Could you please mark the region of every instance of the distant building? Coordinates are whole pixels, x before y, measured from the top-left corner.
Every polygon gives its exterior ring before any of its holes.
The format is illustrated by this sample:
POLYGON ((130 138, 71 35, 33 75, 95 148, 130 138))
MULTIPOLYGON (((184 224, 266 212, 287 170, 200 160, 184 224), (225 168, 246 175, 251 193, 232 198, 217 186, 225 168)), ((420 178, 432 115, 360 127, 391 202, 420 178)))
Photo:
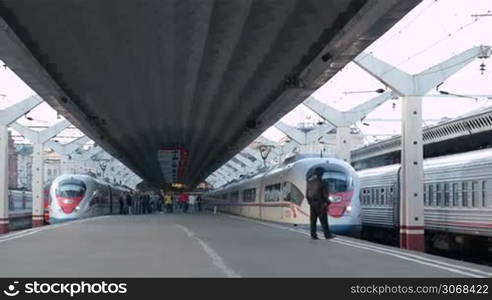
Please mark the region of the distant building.
POLYGON ((61 175, 61 156, 57 153, 51 150, 52 151, 45 151, 44 154, 44 184, 52 182, 55 178, 61 175))
MULTIPOLYGON (((32 177, 33 149, 32 145, 28 144, 15 144, 16 160, 16 173, 17 175, 16 180, 17 184, 17 188, 24 188, 27 190, 31 190, 32 184, 32 177)), ((61 174, 61 156, 53 151, 44 151, 44 184, 50 183, 57 177, 61 174)))
POLYGON ((31 191, 32 181, 32 157, 33 149, 32 145, 26 144, 16 144, 17 162, 17 184, 18 188, 24 188, 31 191))

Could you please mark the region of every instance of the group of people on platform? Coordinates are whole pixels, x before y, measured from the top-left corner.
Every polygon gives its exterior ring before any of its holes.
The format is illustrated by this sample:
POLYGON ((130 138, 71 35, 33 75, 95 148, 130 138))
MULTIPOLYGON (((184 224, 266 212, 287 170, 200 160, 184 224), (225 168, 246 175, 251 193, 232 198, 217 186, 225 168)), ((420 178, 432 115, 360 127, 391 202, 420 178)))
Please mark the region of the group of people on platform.
POLYGON ((172 213, 176 210, 182 210, 184 213, 198 211, 202 211, 202 197, 198 194, 190 194, 183 192, 179 194, 167 192, 162 195, 157 195, 147 192, 142 193, 138 192, 126 192, 119 197, 120 214, 149 214, 155 211, 162 211, 166 210, 167 213, 172 213))
POLYGON ((164 203, 166 210, 166 212, 171 213, 176 209, 181 209, 184 213, 198 211, 202 211, 202 199, 201 195, 191 194, 184 192, 179 194, 174 194, 168 191, 164 196, 164 203))
POLYGON ((120 196, 119 200, 120 214, 151 214, 155 210, 163 210, 160 204, 163 201, 153 201, 153 198, 157 198, 162 199, 162 196, 157 196, 152 194, 148 192, 143 193, 133 192, 126 192, 120 196))

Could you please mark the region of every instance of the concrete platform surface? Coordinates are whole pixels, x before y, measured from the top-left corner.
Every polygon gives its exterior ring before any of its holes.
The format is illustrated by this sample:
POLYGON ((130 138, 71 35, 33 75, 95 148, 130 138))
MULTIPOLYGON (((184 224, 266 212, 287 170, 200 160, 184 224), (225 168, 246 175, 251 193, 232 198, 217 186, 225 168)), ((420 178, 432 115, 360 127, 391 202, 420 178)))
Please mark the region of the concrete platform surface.
POLYGON ((415 252, 407 251, 340 236, 330 240, 310 240, 306 231, 287 225, 281 225, 222 214, 196 213, 192 214, 165 214, 125 216, 105 216, 11 233, 0 237, 0 277, 7 277, 229 277, 492 277, 492 268, 415 252))

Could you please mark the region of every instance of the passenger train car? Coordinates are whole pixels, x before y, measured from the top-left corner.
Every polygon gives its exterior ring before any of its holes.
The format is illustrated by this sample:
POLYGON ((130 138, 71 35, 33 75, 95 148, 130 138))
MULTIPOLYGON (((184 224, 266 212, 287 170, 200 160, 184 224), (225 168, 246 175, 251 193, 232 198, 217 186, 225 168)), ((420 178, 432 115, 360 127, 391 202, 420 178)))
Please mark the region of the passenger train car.
MULTIPOLYGON (((28 210, 32 209, 32 191, 14 190, 9 190, 9 211, 28 210)), ((44 223, 47 224, 49 223, 49 202, 50 204, 49 195, 49 188, 51 183, 44 185, 43 197, 44 199, 44 223)))
MULTIPOLYGON (((463 247, 472 247, 478 243, 483 246, 484 244, 492 250, 492 149, 481 150, 432 158, 424 160, 424 217, 427 245, 444 250, 464 250, 463 247)), ((369 169, 358 172, 360 179, 360 192, 362 208, 362 220, 364 235, 381 236, 388 237, 388 231, 393 231, 393 237, 397 236, 400 214, 400 164, 369 169)))
POLYGON ((329 185, 331 204, 328 210, 329 224, 333 233, 359 235, 361 227, 359 193, 359 181, 355 170, 346 162, 333 158, 324 158, 302 155, 298 154, 285 160, 282 164, 270 170, 213 191, 204 195, 205 204, 215 206, 222 211, 238 215, 264 220, 300 225, 309 225, 309 206, 305 197, 306 183, 306 176, 309 171, 320 166, 324 168, 323 182, 329 185))
POLYGON ((111 185, 105 182, 88 175, 80 175, 68 174, 57 177, 53 182, 50 189, 50 196, 51 200, 50 209, 50 222, 53 223, 70 220, 108 214, 118 214, 120 210, 119 197, 125 192, 130 190, 125 188, 111 185))

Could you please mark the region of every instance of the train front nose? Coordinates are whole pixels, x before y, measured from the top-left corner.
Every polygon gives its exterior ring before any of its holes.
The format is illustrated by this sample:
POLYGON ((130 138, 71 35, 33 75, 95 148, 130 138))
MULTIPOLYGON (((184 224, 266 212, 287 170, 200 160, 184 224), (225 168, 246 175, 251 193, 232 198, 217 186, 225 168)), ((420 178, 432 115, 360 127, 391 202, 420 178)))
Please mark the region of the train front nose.
POLYGON ((358 236, 361 229, 360 214, 357 203, 356 203, 354 187, 354 178, 345 170, 339 166, 333 165, 329 165, 323 174, 322 180, 328 193, 330 204, 327 209, 330 226, 333 232, 338 234, 358 236))
POLYGON ((62 212, 66 214, 70 214, 74 212, 76 212, 80 210, 80 206, 79 206, 82 199, 82 197, 63 197, 57 196, 57 201, 62 212))
POLYGON ((80 217, 81 212, 81 208, 82 202, 84 198, 86 190, 86 186, 84 182, 80 180, 73 178, 69 178, 61 181, 58 185, 55 190, 55 198, 57 203, 57 207, 53 217, 55 220, 58 219, 62 220, 73 219, 80 217))

